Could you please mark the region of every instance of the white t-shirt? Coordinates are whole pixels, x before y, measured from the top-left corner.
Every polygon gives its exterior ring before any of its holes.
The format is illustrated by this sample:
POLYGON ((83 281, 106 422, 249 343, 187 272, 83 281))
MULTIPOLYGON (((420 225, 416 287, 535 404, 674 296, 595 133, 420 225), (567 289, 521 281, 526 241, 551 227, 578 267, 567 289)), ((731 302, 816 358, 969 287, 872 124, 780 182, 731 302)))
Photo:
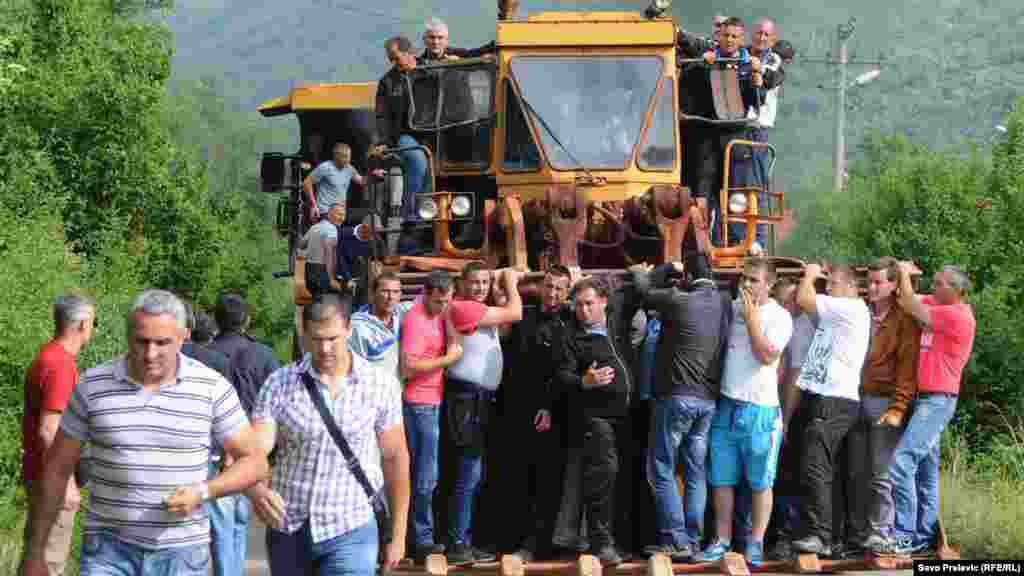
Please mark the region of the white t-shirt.
MULTIPOLYGON (((770 407, 779 406, 778 383, 777 370, 779 359, 767 365, 760 362, 753 352, 747 326, 741 312, 743 304, 737 300, 733 302, 733 321, 731 327, 725 361, 725 368, 721 386, 721 394, 732 399, 770 407)), ((793 329, 793 321, 791 315, 774 300, 770 300, 759 308, 762 332, 777 350, 784 350, 791 337, 793 329)))
POLYGON ((803 364, 812 341, 816 328, 812 316, 805 313, 797 317, 794 321, 793 335, 788 345, 786 354, 788 363, 787 370, 799 369, 803 364))
POLYGON ((858 401, 862 366, 868 350, 871 326, 871 314, 866 304, 861 298, 838 298, 825 295, 816 295, 818 324, 796 385, 803 390, 824 396, 837 397, 858 401))
POLYGON ((495 391, 500 386, 503 369, 503 357, 499 332, 496 326, 478 327, 473 333, 462 338, 463 356, 454 364, 448 368, 448 376, 474 384, 486 390, 495 391))

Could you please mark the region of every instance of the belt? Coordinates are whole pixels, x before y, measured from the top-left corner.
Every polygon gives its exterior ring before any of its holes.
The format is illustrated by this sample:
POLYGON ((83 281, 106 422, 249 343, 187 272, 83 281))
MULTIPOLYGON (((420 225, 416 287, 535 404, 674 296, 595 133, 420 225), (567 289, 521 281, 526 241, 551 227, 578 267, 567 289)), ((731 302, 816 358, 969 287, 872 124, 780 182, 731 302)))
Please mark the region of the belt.
POLYGON ((958 397, 958 394, 954 393, 942 392, 919 392, 917 396, 921 398, 935 397, 939 396, 943 397, 954 398, 958 397))

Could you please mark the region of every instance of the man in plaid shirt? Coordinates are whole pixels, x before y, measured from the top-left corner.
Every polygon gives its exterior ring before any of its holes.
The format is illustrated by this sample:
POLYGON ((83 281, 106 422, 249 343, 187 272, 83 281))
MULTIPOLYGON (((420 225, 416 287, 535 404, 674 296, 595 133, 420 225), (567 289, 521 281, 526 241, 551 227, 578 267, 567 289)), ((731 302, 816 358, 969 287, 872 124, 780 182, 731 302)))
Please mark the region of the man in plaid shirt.
POLYGON ((300 376, 310 374, 342 433, 375 489, 387 484, 393 539, 383 553, 383 570, 393 569, 404 555, 410 491, 409 460, 402 420, 401 399, 395 373, 374 366, 349 350, 351 304, 346 297, 329 294, 303 308, 304 347, 309 353, 301 360, 273 372, 261 389, 252 417, 263 450, 277 449, 270 484, 262 483, 246 492, 259 516, 268 525, 267 540, 271 572, 275 576, 309 573, 311 566, 319 566, 319 576, 340 574, 373 576, 378 556, 378 534, 371 503, 328 431, 300 376))

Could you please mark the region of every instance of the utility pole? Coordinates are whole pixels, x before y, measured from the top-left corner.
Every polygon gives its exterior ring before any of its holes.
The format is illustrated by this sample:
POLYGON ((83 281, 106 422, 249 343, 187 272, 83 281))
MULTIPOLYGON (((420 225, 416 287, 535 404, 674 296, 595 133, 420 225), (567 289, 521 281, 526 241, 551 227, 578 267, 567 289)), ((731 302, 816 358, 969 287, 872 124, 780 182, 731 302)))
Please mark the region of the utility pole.
POLYGON ((837 28, 837 39, 835 59, 837 70, 836 103, 833 154, 833 192, 841 192, 844 185, 846 150, 845 140, 846 114, 847 69, 848 59, 848 41, 855 31, 856 21, 852 17, 847 24, 840 24, 837 28))
POLYGON ((848 64, 880 66, 884 64, 884 56, 875 61, 857 60, 849 60, 848 42, 855 32, 856 26, 856 19, 852 18, 845 24, 837 25, 836 44, 831 58, 823 60, 809 59, 803 59, 802 62, 810 62, 828 64, 836 67, 836 86, 834 129, 833 156, 832 160, 833 168, 833 192, 841 192, 844 187, 844 181, 846 158, 845 134, 846 130, 846 92, 849 87, 847 69, 848 64))

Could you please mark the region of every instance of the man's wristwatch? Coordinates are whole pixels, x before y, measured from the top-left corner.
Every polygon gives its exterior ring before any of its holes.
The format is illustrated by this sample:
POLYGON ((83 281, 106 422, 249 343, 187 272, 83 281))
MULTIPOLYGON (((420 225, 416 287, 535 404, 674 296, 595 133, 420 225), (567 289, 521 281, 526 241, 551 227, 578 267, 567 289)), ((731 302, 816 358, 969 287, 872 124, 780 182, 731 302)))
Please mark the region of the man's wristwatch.
POLYGON ((201 502, 205 502, 210 500, 209 490, 208 486, 206 482, 201 482, 194 486, 200 497, 201 502))

